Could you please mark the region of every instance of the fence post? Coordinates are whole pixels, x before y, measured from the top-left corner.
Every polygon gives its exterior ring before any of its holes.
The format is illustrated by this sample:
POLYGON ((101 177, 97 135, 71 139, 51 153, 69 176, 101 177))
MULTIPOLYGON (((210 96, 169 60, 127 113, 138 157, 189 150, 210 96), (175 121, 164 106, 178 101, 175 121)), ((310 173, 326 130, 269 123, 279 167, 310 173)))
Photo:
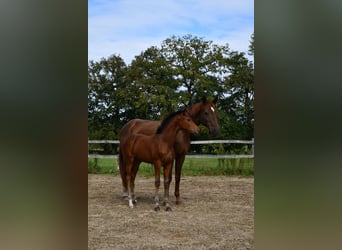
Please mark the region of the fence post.
POLYGON ((253 157, 254 155, 254 138, 252 138, 252 150, 251 148, 252 152, 253 157))

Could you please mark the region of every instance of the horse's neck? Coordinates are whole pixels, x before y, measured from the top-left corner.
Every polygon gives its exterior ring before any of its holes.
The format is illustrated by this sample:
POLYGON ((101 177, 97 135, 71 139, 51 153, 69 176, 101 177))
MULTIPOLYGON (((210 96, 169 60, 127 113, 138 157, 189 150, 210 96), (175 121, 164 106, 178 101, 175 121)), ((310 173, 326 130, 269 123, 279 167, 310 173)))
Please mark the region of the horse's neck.
POLYGON ((169 145, 174 145, 176 139, 176 135, 179 130, 181 130, 181 128, 177 123, 176 121, 171 121, 163 130, 161 134, 159 134, 159 137, 165 142, 171 144, 169 145))
POLYGON ((201 104, 199 103, 197 103, 192 105, 188 108, 188 112, 193 121, 196 125, 200 125, 201 124, 200 119, 201 104))

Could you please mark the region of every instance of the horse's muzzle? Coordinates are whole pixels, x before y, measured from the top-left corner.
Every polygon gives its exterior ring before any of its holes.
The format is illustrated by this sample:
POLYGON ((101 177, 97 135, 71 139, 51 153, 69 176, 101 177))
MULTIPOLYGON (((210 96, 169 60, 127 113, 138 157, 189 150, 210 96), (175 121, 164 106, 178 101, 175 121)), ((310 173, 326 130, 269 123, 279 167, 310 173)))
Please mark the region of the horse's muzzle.
POLYGON ((220 131, 219 127, 211 127, 210 130, 210 132, 212 136, 216 136, 219 135, 220 131))

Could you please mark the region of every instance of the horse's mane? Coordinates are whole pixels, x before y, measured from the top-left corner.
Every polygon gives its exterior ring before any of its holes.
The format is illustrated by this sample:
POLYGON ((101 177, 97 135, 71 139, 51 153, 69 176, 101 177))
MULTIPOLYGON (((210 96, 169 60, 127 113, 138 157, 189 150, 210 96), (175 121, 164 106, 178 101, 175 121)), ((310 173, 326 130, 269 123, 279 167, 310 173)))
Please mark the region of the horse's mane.
POLYGON ((179 110, 170 114, 165 118, 163 119, 161 124, 158 128, 156 132, 156 134, 161 134, 164 129, 170 122, 174 117, 184 112, 184 110, 179 110))

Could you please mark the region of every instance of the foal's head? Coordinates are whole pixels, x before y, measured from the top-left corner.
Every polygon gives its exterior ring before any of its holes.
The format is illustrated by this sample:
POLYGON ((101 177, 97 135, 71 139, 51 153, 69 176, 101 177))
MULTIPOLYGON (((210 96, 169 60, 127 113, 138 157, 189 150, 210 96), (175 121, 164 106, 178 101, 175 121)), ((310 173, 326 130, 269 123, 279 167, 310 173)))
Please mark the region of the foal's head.
POLYGON ((199 127, 196 125, 187 112, 188 111, 184 111, 179 115, 178 120, 179 118, 178 123, 181 128, 186 130, 191 133, 198 134, 200 131, 199 127))
POLYGON ((174 122, 179 127, 183 129, 188 131, 188 132, 197 134, 200 130, 198 126, 193 122, 187 111, 180 110, 170 114, 163 120, 161 124, 158 128, 156 133, 159 134, 163 132, 169 123, 174 122))

